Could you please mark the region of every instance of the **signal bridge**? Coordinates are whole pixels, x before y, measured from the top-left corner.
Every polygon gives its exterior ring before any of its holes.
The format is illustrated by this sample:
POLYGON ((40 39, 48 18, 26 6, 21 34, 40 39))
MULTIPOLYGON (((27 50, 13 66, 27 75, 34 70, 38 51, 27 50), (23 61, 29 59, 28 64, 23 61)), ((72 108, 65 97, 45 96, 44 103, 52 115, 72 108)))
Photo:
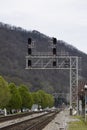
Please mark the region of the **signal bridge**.
POLYGON ((67 52, 57 52, 56 48, 57 44, 57 39, 55 38, 52 39, 53 45, 51 42, 52 46, 52 52, 33 52, 32 45, 32 41, 30 37, 28 40, 28 55, 26 57, 26 69, 38 69, 36 70, 41 69, 50 69, 48 70, 54 69, 59 70, 57 69, 65 70, 69 70, 70 82, 70 107, 73 108, 77 108, 77 113, 78 111, 78 81, 79 65, 79 59, 81 59, 77 56, 69 56, 69 53, 67 52))

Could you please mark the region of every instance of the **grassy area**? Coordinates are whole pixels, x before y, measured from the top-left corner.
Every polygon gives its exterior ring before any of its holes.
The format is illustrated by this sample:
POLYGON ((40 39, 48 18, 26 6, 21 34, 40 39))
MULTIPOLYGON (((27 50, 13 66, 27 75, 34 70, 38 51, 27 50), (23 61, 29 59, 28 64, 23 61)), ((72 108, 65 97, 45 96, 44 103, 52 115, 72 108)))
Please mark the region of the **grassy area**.
MULTIPOLYGON (((87 130, 87 122, 85 123, 84 119, 82 117, 78 117, 79 121, 70 122, 69 125, 69 126, 68 130, 87 130)), ((77 118, 77 117, 76 116, 76 118, 77 118)))

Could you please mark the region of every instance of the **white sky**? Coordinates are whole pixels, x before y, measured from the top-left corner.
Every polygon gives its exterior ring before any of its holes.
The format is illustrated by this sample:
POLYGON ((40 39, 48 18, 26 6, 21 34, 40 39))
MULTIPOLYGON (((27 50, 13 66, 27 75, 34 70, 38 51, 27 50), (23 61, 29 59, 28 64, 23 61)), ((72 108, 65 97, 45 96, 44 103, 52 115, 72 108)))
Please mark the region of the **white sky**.
POLYGON ((68 43, 74 46, 80 50, 86 53, 87 53, 87 0, 0 0, 0 22, 2 22, 21 27, 28 30, 36 30, 47 35, 51 37, 55 37, 60 40, 63 40, 68 43))

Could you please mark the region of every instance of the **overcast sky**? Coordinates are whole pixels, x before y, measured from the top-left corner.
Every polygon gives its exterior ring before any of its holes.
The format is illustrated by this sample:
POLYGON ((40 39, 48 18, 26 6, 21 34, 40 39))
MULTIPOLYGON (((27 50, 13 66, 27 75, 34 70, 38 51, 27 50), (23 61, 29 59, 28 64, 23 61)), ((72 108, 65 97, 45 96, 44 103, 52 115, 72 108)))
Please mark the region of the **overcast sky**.
POLYGON ((28 30, 36 30, 47 35, 51 37, 55 37, 60 40, 63 40, 68 43, 74 46, 80 50, 86 53, 87 53, 87 0, 0 0, 0 22, 2 22, 21 27, 28 30))

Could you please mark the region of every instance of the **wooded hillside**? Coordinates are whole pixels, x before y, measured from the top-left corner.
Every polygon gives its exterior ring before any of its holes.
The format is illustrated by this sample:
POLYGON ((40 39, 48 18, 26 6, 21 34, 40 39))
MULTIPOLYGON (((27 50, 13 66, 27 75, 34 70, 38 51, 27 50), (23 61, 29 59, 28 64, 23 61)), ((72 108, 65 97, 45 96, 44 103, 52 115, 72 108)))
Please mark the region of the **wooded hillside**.
MULTIPOLYGON (((63 70, 37 70, 26 70, 25 67, 26 66, 25 57, 27 54, 27 39, 30 37, 34 40, 36 48, 37 51, 41 51, 42 52, 46 51, 46 52, 50 50, 50 45, 49 40, 50 42, 51 38, 37 31, 27 31, 21 28, 14 27, 7 24, 0 23, 0 75, 1 75, 9 82, 13 82, 19 85, 20 84, 25 84, 30 87, 30 90, 33 91, 40 89, 42 89, 50 93, 55 92, 59 92, 63 91, 64 92, 68 92, 69 90, 69 72, 67 72, 63 70)), ((57 50, 58 52, 62 51, 66 51, 67 52, 71 55, 79 56, 82 57, 82 72, 81 70, 82 77, 85 81, 86 80, 87 74, 87 55, 69 44, 68 44, 61 40, 57 39, 58 41, 57 46, 57 50)))

